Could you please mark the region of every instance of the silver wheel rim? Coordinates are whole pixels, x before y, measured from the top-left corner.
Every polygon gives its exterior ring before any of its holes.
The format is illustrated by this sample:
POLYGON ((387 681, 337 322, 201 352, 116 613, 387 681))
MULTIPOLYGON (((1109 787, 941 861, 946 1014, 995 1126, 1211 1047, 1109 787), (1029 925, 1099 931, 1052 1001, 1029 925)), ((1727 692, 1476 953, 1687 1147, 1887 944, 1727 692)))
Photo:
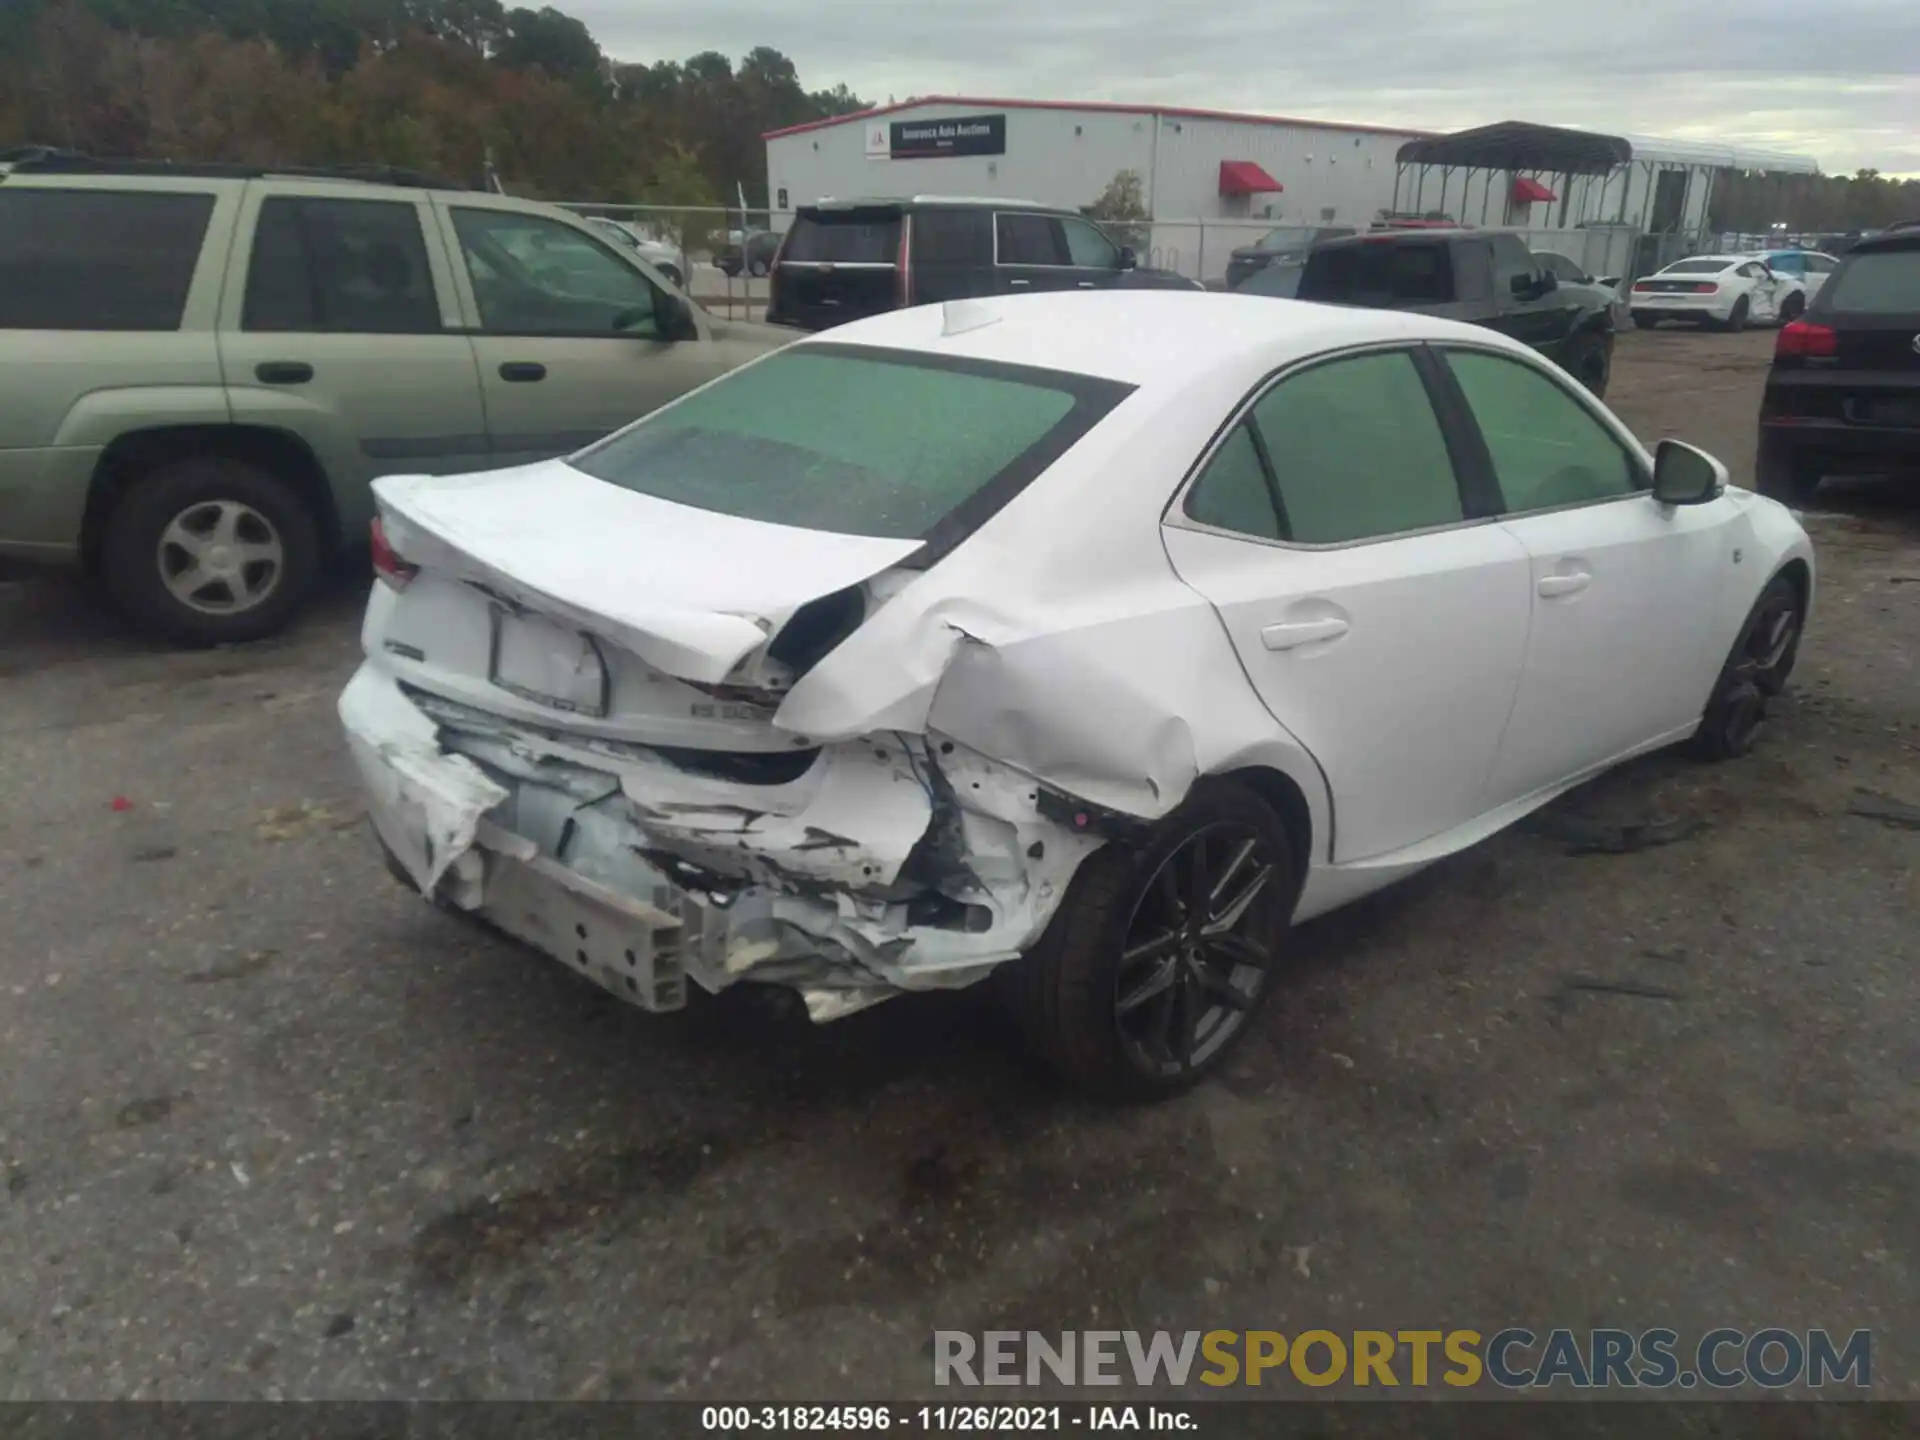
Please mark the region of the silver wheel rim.
POLYGON ((178 513, 162 532, 157 549, 157 562, 164 587, 177 602, 204 615, 230 615, 257 608, 279 587, 284 571, 284 545, 276 529, 260 511, 234 500, 210 500, 193 505, 178 513))

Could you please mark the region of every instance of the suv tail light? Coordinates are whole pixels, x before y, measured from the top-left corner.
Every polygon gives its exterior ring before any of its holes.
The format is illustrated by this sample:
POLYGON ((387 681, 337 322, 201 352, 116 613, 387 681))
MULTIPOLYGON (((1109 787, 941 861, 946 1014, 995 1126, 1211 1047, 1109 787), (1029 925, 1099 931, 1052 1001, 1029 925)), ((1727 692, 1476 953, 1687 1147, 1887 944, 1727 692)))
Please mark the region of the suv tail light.
POLYGON ((1776 342, 1775 358, 1831 358, 1837 354, 1837 334, 1831 327, 1805 321, 1792 321, 1779 331, 1776 342))
POLYGON ((404 561, 393 548, 385 534, 382 520, 376 516, 370 523, 370 536, 372 564, 376 578, 396 591, 403 589, 419 573, 419 567, 404 561))

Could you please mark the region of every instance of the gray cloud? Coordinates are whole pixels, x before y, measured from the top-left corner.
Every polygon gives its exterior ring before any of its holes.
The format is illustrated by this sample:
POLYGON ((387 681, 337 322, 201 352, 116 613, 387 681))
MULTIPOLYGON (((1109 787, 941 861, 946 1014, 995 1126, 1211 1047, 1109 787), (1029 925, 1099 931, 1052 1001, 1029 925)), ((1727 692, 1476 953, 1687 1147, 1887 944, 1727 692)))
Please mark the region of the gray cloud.
POLYGON ((679 59, 706 49, 737 56, 762 43, 788 54, 811 89, 842 82, 869 99, 945 92, 999 97, 1153 102, 1448 130, 1507 118, 1752 145, 1811 154, 1831 173, 1870 165, 1892 174, 1920 170, 1920 0, 1755 0, 1729 7, 1698 0, 1627 0, 1615 6, 1553 7, 1531 0, 1220 0, 1206 6, 1177 6, 1170 0, 938 0, 932 4, 876 5, 868 0, 706 0, 697 4, 561 0, 620 61, 679 59))

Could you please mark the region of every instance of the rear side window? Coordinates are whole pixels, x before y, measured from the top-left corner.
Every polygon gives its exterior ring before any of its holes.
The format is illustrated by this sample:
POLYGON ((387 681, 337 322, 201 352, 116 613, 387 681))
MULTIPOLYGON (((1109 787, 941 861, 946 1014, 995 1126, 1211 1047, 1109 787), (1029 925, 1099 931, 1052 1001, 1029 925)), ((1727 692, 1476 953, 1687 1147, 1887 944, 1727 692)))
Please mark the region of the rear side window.
POLYGON ((987 266, 992 264, 993 240, 991 216, 983 210, 926 210, 916 214, 911 222, 912 258, 918 265, 987 266))
POLYGON ((408 202, 275 198, 262 202, 249 267, 242 328, 262 332, 424 333, 440 331, 442 325, 417 208, 408 202))
POLYGON ((1186 503, 1186 513, 1197 522, 1232 532, 1272 540, 1284 539, 1280 518, 1274 503, 1265 466, 1252 433, 1250 422, 1242 422, 1229 434, 1195 484, 1186 503))
POLYGON ((1849 256, 1819 293, 1821 308, 1840 313, 1920 314, 1920 247, 1849 256))
POLYGON ((1298 291, 1299 298, 1374 306, 1445 304, 1455 299, 1445 243, 1397 243, 1364 242, 1352 246, 1313 251, 1298 291))
POLYGON ((62 190, 0 185, 0 328, 109 331, 170 331, 178 329, 213 206, 213 196, 170 192, 123 192, 86 189, 62 190))
POLYGON ((1440 426, 1413 359, 1404 352, 1387 352, 1325 362, 1282 381, 1253 406, 1252 415, 1272 464, 1290 540, 1307 544, 1344 543, 1410 532, 1463 520, 1464 503, 1440 426))
POLYGON ((897 212, 853 212, 798 216, 789 232, 782 261, 855 264, 897 264, 901 218, 897 212))
POLYGON ((739 517, 828 532, 895 538, 926 538, 959 510, 983 519, 1073 444, 1132 388, 1115 382, 1059 372, 849 347, 806 345, 781 352, 734 372, 576 456, 569 463, 595 478, 660 499, 739 517))

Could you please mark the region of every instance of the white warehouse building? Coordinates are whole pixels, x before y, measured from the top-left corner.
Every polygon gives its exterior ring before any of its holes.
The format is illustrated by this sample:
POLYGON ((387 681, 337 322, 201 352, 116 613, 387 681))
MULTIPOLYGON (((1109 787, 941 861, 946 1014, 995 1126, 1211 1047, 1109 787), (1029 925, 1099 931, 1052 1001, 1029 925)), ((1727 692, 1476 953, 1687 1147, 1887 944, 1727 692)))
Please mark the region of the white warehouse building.
POLYGON ((770 203, 779 229, 793 208, 822 199, 943 194, 1030 200, 1076 209, 1092 205, 1122 171, 1136 174, 1151 227, 1149 263, 1210 281, 1223 276, 1230 252, 1281 225, 1367 225, 1385 212, 1445 211, 1464 221, 1553 232, 1598 225, 1623 233, 1588 249, 1632 252, 1627 232, 1697 233, 1704 228, 1715 167, 1815 171, 1810 159, 1683 142, 1602 136, 1509 122, 1458 135, 1177 107, 934 96, 766 134, 770 203), (1558 153, 1573 156, 1584 171, 1525 162, 1558 153), (1458 147, 1459 159, 1446 154, 1452 143, 1479 136, 1492 143, 1458 147), (1414 161, 1411 155, 1438 149, 1441 158, 1414 161))

